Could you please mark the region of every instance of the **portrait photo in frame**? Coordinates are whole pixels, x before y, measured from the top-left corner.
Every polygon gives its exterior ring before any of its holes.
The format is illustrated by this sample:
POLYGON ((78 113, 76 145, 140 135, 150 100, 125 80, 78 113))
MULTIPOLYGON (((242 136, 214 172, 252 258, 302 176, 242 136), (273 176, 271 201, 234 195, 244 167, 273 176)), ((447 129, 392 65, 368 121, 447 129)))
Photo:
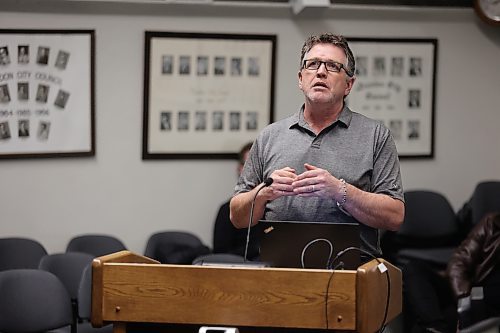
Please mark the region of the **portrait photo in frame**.
POLYGON ((357 38, 349 37, 348 41, 356 59, 356 79, 353 89, 347 99, 347 103, 352 110, 381 121, 389 128, 396 144, 398 152, 400 158, 434 158, 434 120, 436 69, 438 39, 427 39, 411 38, 407 39, 379 38, 357 38))
POLYGON ((0 29, 0 159, 19 158, 74 157, 95 156, 94 77, 94 69, 95 43, 93 30, 50 30, 0 29))
POLYGON ((144 99, 143 112, 143 159, 235 159, 242 145, 254 140, 259 132, 274 120, 274 83, 276 35, 215 34, 205 33, 164 32, 145 31, 144 99))

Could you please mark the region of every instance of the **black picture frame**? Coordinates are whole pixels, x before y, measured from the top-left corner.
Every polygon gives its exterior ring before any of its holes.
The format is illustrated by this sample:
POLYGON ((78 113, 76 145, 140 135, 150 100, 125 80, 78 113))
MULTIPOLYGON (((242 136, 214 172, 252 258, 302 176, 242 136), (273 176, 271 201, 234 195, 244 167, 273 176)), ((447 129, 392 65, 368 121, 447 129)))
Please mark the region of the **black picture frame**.
POLYGON ((142 159, 234 159, 242 145, 253 140, 265 126, 274 121, 274 84, 277 35, 231 34, 145 31, 143 122, 142 159))
POLYGON ((0 159, 71 157, 95 156, 95 30, 0 29, 0 78, 0 159))
POLYGON ((348 37, 347 39, 356 59, 356 80, 353 89, 347 99, 348 105, 354 110, 375 119, 381 120, 390 129, 398 150, 399 157, 403 159, 410 158, 434 158, 434 144, 436 81, 438 46, 438 40, 433 38, 378 38, 348 37))

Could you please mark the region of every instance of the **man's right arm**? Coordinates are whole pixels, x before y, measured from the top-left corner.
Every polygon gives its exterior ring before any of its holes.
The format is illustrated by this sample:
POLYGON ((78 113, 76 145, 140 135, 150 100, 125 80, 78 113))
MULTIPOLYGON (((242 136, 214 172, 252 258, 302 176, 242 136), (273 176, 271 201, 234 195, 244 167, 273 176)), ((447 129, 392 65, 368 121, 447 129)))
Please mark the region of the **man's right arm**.
MULTIPOLYGON (((251 207, 256 193, 263 185, 262 183, 250 191, 237 194, 230 200, 230 220, 236 228, 247 228, 249 223, 251 207)), ((251 225, 255 225, 264 216, 265 206, 269 198, 273 191, 272 188, 264 188, 256 195, 252 221, 251 225)))

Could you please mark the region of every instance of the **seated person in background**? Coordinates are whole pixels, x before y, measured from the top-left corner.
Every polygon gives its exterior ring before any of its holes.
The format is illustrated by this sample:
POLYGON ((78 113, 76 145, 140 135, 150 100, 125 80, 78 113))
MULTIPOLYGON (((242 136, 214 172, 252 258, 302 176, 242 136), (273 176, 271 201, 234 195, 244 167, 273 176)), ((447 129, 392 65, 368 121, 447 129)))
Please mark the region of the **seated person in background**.
POLYGON ((448 265, 447 271, 453 293, 458 303, 459 327, 464 328, 489 317, 500 316, 500 212, 486 215, 472 230, 454 253, 448 265), (471 291, 474 287, 479 293, 471 299, 471 291))
POLYGON ((499 268, 500 248, 500 213, 486 215, 471 231, 467 237, 454 252, 446 270, 437 269, 427 262, 420 260, 411 261, 404 266, 403 271, 405 306, 404 314, 405 322, 405 332, 417 333, 424 332, 442 332, 449 333, 456 332, 458 319, 460 328, 469 326, 476 322, 492 316, 500 316, 500 272, 499 268), (480 285, 483 289, 484 299, 470 306, 470 300, 471 288, 480 285), (476 304, 480 308, 473 309, 476 304))
POLYGON ((413 259, 404 265, 403 270, 403 310, 404 328, 403 332, 414 333, 425 333, 429 332, 442 333, 452 333, 456 332, 457 313, 456 306, 446 275, 445 268, 436 267, 430 262, 423 260, 413 259))
MULTIPOLYGON (((214 227, 213 242, 213 253, 229 253, 244 256, 248 228, 238 229, 234 227, 230 220, 229 200, 219 208, 214 227)), ((258 227, 252 227, 250 233, 250 239, 247 259, 255 259, 259 254, 259 247, 258 240, 259 232, 258 227)), ((251 142, 243 146, 239 152, 238 175, 239 176, 248 157, 249 152, 252 146, 251 142)))

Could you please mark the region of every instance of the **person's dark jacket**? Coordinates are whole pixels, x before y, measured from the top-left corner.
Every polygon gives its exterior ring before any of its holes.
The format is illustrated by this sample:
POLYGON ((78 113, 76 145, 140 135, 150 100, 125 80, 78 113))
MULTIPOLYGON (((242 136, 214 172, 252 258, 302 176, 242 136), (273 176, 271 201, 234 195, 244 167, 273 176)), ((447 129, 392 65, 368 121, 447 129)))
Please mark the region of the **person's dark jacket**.
POLYGON ((480 285, 498 263, 500 258, 500 213, 486 215, 477 225, 476 225, 454 253, 448 265, 448 274, 452 289, 457 299, 468 296, 472 287, 480 285))

